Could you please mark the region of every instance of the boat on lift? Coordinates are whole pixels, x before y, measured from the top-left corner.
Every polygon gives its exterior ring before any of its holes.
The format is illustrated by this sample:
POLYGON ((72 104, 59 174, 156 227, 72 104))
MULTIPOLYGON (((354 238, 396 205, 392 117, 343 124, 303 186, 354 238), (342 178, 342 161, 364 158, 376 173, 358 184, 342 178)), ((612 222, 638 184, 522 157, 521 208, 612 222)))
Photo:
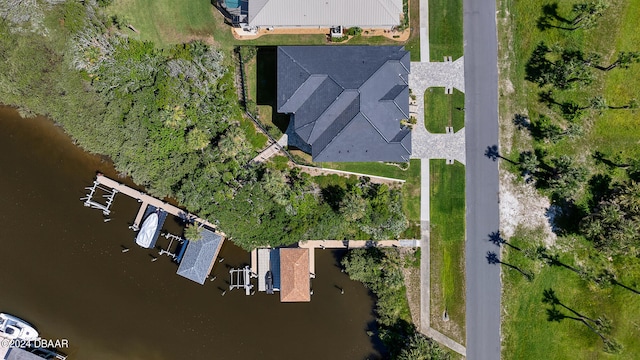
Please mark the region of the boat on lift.
POLYGON ((12 315, 4 313, 0 313, 0 336, 2 336, 9 339, 13 339, 25 341, 34 341, 39 338, 39 334, 32 325, 27 322, 12 315))
POLYGON ((136 238, 136 243, 140 246, 144 248, 150 248, 155 234, 158 227, 159 218, 157 212, 153 212, 147 216, 136 238))

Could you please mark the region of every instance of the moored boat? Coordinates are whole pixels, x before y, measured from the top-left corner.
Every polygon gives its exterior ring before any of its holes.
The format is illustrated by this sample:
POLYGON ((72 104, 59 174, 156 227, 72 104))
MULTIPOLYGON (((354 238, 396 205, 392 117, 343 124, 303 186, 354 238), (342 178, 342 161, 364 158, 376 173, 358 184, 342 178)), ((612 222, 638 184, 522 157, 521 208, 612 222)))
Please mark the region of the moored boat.
POLYGON ((136 243, 140 246, 144 248, 150 248, 152 242, 157 229, 159 220, 157 212, 153 212, 147 216, 136 238, 136 243))
POLYGON ((26 341, 33 341, 38 339, 39 335, 35 328, 27 322, 12 315, 4 313, 0 313, 0 335, 10 339, 14 339, 26 341))

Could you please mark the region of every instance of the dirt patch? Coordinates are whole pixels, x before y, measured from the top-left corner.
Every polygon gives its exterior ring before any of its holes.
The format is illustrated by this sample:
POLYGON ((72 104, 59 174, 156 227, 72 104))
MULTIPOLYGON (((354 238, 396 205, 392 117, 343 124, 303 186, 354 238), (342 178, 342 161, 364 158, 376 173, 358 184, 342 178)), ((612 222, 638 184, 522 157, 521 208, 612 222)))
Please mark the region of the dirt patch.
POLYGON ((551 223, 553 210, 550 211, 551 205, 549 199, 539 194, 532 184, 525 184, 516 180, 516 175, 501 170, 500 183, 500 212, 501 234, 507 239, 512 236, 518 227, 522 227, 529 230, 534 230, 542 228, 544 236, 540 239, 548 246, 552 246, 555 242, 557 236, 553 232, 551 223))
MULTIPOLYGON (((412 321, 416 328, 420 329, 421 308, 420 297, 421 296, 420 291, 420 267, 404 267, 403 265, 402 270, 403 276, 406 289, 406 293, 411 315, 412 321)), ((400 253, 403 259, 413 259, 416 249, 411 248, 400 248, 400 253)))
POLYGON ((249 40, 256 39, 264 35, 268 35, 273 34, 273 35, 296 34, 329 34, 330 30, 329 28, 273 28, 272 30, 260 29, 255 33, 247 32, 239 28, 232 28, 233 37, 239 40, 249 40))
POLYGON ((392 40, 400 42, 404 42, 408 40, 410 36, 410 30, 408 29, 402 31, 379 29, 363 29, 363 32, 361 36, 365 37, 378 36, 382 36, 392 40))

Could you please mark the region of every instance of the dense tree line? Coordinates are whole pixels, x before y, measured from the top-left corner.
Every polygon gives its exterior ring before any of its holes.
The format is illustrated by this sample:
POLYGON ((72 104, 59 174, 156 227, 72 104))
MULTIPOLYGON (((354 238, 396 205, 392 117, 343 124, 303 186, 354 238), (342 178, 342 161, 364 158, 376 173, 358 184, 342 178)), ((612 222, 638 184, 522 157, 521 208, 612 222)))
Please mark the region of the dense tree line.
POLYGON ((246 250, 261 245, 283 245, 306 239, 338 239, 351 238, 376 239, 397 237, 407 226, 399 191, 386 186, 351 180, 320 186, 317 181, 284 166, 251 164, 250 159, 261 149, 254 149, 239 124, 243 119, 233 82, 233 68, 226 54, 199 41, 158 50, 153 44, 124 37, 118 31, 118 22, 102 13, 98 5, 107 5, 109 1, 12 1, 13 8, 0 4, 0 103, 17 106, 23 115, 44 114, 62 125, 78 144, 89 151, 109 156, 120 173, 130 177, 158 197, 172 196, 190 211, 219 223, 221 229, 246 250))

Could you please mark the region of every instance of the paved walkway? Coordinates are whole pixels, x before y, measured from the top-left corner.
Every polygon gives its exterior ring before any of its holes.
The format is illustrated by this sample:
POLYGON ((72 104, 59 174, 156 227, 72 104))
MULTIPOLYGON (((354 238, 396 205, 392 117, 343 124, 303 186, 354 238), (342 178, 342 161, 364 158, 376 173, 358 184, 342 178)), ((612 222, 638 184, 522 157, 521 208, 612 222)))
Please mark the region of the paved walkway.
POLYGON ((260 153, 254 158, 251 160, 254 162, 264 162, 270 158, 276 155, 281 149, 287 145, 288 135, 284 134, 279 140, 260 153))
POLYGON ((429 14, 428 0, 411 0, 414 1, 420 1, 419 9, 420 13, 420 27, 419 31, 420 39, 420 62, 430 62, 429 36, 429 24, 428 20, 429 14))
POLYGON ((411 75, 409 79, 409 85, 415 95, 420 88, 425 90, 430 87, 443 87, 456 88, 462 92, 465 92, 464 71, 464 57, 460 57, 454 61, 440 62, 411 62, 411 75))

